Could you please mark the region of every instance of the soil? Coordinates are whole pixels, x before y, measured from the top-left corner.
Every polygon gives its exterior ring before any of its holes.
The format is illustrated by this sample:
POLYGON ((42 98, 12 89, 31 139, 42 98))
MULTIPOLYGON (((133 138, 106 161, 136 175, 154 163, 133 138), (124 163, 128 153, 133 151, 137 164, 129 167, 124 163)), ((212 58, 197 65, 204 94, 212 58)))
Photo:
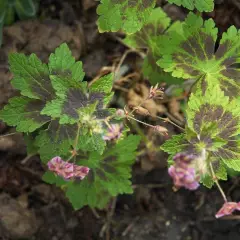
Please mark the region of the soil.
MULTIPOLYGON (((240 240, 240 226, 239 217, 235 215, 231 218, 216 220, 214 216, 223 203, 221 196, 215 188, 209 190, 203 187, 193 192, 182 189, 176 192, 172 189, 172 182, 167 173, 167 155, 161 152, 157 153, 146 150, 136 159, 136 163, 133 168, 133 179, 134 195, 122 195, 112 200, 104 210, 97 210, 86 207, 75 212, 61 190, 54 186, 50 186, 40 179, 45 170, 38 156, 26 156, 26 149, 21 133, 0 138, 0 240, 16 239, 43 240, 93 240, 97 239, 120 240, 240 240)), ((97 76, 109 71, 118 64, 127 49, 118 39, 122 37, 122 33, 111 33, 99 34, 95 23, 97 18, 96 11, 97 2, 92 0, 73 1, 41 0, 38 19, 21 22, 17 22, 12 26, 4 28, 4 43, 0 50, 0 109, 4 106, 10 97, 18 93, 11 88, 10 81, 11 77, 6 56, 11 52, 36 53, 45 63, 49 55, 55 48, 63 42, 67 42, 76 58, 82 60, 87 80, 93 79, 97 76)), ((140 74, 139 67, 141 59, 137 53, 131 53, 127 57, 120 68, 121 75, 116 80, 115 88, 116 94, 112 105, 116 107, 122 107, 126 104, 134 106, 140 101, 149 85, 140 74), (123 77, 131 73, 130 81, 125 81, 123 77)), ((240 1, 216 1, 216 8, 213 13, 203 14, 204 18, 213 17, 221 32, 225 31, 231 24, 240 27, 240 1)), ((180 100, 169 97, 163 103, 151 102, 143 108, 150 111, 170 117, 182 125, 184 120, 181 111, 180 100)), ((240 194, 239 177, 233 177, 221 184, 229 197, 232 201, 240 201, 240 194)), ((157 1, 173 19, 184 19, 187 12, 182 8, 168 4, 164 1, 157 1)), ((157 145, 161 145, 165 138, 148 129, 142 129, 143 133, 157 145)), ((179 133, 177 129, 155 119, 150 119, 140 112, 141 118, 169 128, 170 135, 179 133)), ((16 131, 0 121, 0 135, 16 131)), ((138 151, 145 149, 143 144, 138 151)))

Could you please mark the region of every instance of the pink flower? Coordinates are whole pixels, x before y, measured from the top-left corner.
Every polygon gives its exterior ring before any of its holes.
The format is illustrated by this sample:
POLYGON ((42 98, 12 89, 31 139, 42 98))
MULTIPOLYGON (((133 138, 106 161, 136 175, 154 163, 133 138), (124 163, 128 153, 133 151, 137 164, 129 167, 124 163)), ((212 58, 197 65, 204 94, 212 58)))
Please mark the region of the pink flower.
POLYGON ((88 167, 76 165, 75 164, 66 162, 59 157, 55 157, 49 161, 47 165, 48 165, 49 170, 53 172, 66 180, 75 179, 84 179, 88 173, 90 169, 88 167))
POLYGON ((65 180, 69 180, 70 179, 74 176, 73 169, 73 164, 69 163, 66 162, 61 159, 61 157, 57 157, 59 156, 55 157, 48 162, 48 166, 49 170, 55 173, 59 176, 63 177, 65 180))
POLYGON ((123 125, 121 124, 111 124, 109 128, 108 129, 107 133, 103 136, 103 139, 106 141, 116 140, 120 138, 122 133, 123 127, 123 125))
POLYGON ((215 216, 217 218, 224 217, 222 216, 230 215, 236 210, 240 211, 240 202, 236 203, 237 202, 225 202, 222 207, 217 213, 215 216))
POLYGON ((76 179, 80 179, 81 180, 85 178, 88 174, 90 169, 87 167, 82 166, 74 165, 74 176, 76 179))
POLYGON ((193 159, 194 161, 194 155, 190 154, 178 153, 173 158, 175 162, 168 170, 169 175, 173 178, 174 184, 177 188, 184 187, 187 189, 191 190, 195 190, 200 186, 199 181, 199 177, 196 176, 196 172, 194 168, 190 165, 192 161, 193 159))

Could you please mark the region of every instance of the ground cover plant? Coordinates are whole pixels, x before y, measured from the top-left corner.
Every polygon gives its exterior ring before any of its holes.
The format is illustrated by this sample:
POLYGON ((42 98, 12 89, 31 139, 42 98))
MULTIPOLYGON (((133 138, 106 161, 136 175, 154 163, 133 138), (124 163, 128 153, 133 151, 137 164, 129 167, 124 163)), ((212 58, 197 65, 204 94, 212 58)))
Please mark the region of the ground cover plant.
POLYGON ((18 90, 19 95, 10 99, 8 104, 0 111, 0 119, 10 126, 16 127, 16 131, 23 133, 29 155, 38 154, 47 169, 43 177, 43 181, 60 187, 76 210, 85 206, 102 209, 106 207, 113 197, 123 194, 133 194, 132 179, 132 167, 139 152, 139 146, 144 142, 147 147, 156 152, 165 151, 168 155, 168 174, 171 176, 175 192, 184 187, 192 192, 202 185, 208 188, 217 187, 223 199, 223 206, 216 214, 216 218, 230 215, 236 210, 240 210, 240 202, 229 201, 219 182, 227 179, 230 172, 240 172, 240 106, 239 95, 240 91, 239 78, 240 32, 235 26, 229 27, 223 34, 219 34, 213 19, 204 20, 201 13, 213 11, 214 1, 168 1, 191 10, 184 21, 172 21, 161 7, 156 7, 155 1, 125 1, 102 0, 97 8, 99 32, 120 31, 125 34, 121 41, 132 51, 136 51, 144 59, 141 68, 142 74, 150 83, 146 97, 135 106, 127 105, 121 109, 112 107, 111 102, 114 96, 113 86, 116 79, 117 71, 101 75, 91 81, 86 80, 82 62, 75 60, 68 45, 64 43, 57 47, 50 56, 47 64, 43 63, 35 54, 11 53, 8 57, 11 72, 13 76, 11 83, 14 88, 18 90), (180 126, 169 118, 148 111, 144 106, 147 101, 163 99, 165 94, 164 86, 177 84, 183 93, 184 82, 190 83, 187 93, 188 99, 184 106, 185 126, 180 126), (151 129, 166 140, 161 146, 150 148, 154 145, 137 130, 131 131, 135 122, 151 129), (179 134, 169 136, 169 130, 164 126, 165 121, 179 129, 179 134), (163 124, 143 121, 140 116, 151 117, 161 120, 163 124))

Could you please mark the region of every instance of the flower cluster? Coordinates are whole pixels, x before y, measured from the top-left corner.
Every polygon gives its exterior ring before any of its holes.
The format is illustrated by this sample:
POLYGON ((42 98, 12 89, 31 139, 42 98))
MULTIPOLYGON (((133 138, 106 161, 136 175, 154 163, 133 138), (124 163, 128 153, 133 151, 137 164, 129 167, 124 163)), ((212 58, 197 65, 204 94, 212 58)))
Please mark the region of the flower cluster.
POLYGON ((104 136, 103 137, 104 140, 107 141, 116 140, 120 138, 122 134, 123 126, 122 124, 113 124, 109 125, 108 129, 104 136))
POLYGON ((90 169, 88 167, 82 166, 77 165, 72 163, 69 163, 61 159, 62 158, 57 156, 50 160, 47 165, 49 170, 55 173, 66 180, 72 180, 70 179, 80 180, 84 179, 88 174, 90 169))
POLYGON ((219 210, 215 216, 217 217, 215 218, 219 218, 227 215, 230 215, 236 210, 240 211, 240 202, 236 203, 237 202, 225 202, 220 210, 219 210))
POLYGON ((191 164, 192 162, 196 157, 192 154, 179 153, 174 156, 173 161, 174 159, 174 165, 171 166, 168 170, 169 175, 173 178, 174 184, 176 188, 185 187, 186 189, 193 190, 197 189, 199 186, 199 178, 196 174, 196 170, 195 169, 191 164))

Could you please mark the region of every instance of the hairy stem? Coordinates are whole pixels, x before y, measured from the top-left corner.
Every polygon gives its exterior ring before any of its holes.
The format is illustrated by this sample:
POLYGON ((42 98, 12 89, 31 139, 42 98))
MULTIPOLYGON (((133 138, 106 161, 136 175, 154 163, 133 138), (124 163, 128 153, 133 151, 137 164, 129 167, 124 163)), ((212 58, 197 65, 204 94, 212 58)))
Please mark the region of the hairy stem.
POLYGON ((73 149, 71 152, 72 152, 71 156, 67 159, 67 162, 71 160, 71 159, 77 155, 77 146, 79 138, 80 132, 80 124, 78 124, 77 134, 74 142, 73 149))
POLYGON ((224 192, 219 183, 217 176, 216 177, 211 161, 209 164, 211 173, 214 181, 216 184, 225 202, 227 202, 227 198, 224 192))
POLYGON ((158 117, 160 116, 154 116, 157 118, 167 122, 175 126, 181 130, 184 131, 185 129, 180 126, 172 121, 168 118, 158 117))

